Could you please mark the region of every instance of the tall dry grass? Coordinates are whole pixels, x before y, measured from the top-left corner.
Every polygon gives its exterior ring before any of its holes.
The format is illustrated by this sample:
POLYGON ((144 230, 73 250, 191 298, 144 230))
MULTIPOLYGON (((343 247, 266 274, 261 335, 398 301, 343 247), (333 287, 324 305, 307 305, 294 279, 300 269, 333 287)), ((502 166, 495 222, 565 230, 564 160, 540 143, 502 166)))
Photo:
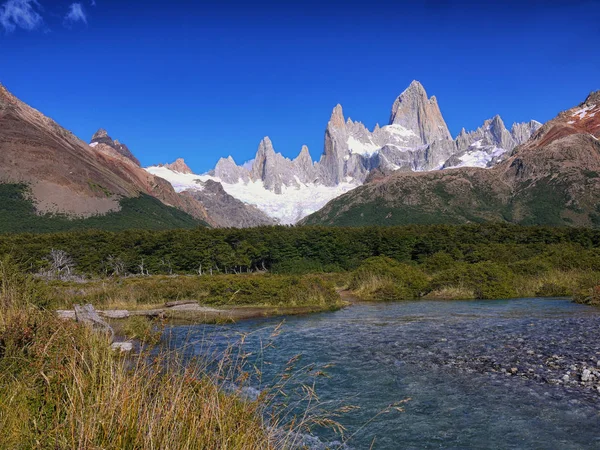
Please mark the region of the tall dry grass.
POLYGON ((286 369, 270 394, 266 391, 255 399, 246 398, 225 386, 242 386, 252 374, 247 367, 247 355, 242 347, 231 350, 215 364, 203 360, 185 361, 178 354, 167 350, 142 352, 138 356, 126 357, 111 351, 109 338, 75 322, 61 321, 50 312, 34 307, 30 301, 33 284, 6 258, 0 264, 0 449, 28 448, 53 449, 261 449, 297 447, 301 431, 308 430, 310 424, 335 427, 336 423, 319 409, 313 385, 303 384, 297 388, 304 393, 294 402, 274 404, 274 398, 292 398, 281 394, 294 378, 293 371, 286 369), (297 413, 299 405, 307 405, 302 414, 297 413))

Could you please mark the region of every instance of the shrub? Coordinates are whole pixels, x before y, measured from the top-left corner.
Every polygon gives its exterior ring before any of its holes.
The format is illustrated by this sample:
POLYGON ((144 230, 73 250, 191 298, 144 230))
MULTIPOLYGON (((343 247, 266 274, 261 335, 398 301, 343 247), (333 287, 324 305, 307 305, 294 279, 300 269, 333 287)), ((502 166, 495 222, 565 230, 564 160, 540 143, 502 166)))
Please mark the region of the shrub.
POLYGON ((401 263, 388 257, 380 256, 367 259, 353 274, 350 283, 350 287, 358 297, 368 300, 403 300, 421 297, 428 286, 428 277, 419 269, 413 266, 401 263))
POLYGON ((514 275, 508 267, 488 262, 482 262, 474 264, 460 264, 450 269, 441 272, 434 277, 430 285, 432 290, 439 290, 451 287, 457 288, 458 287, 472 289, 476 298, 481 299, 507 298, 514 297, 516 293, 514 286, 514 275))

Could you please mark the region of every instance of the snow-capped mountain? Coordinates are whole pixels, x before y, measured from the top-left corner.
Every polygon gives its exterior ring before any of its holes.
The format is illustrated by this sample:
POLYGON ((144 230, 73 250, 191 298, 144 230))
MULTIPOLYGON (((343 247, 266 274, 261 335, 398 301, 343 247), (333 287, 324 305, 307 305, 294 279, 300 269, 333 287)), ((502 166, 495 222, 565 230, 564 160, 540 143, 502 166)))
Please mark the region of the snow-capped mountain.
POLYGON ((478 129, 468 133, 463 129, 457 138, 453 140, 434 95, 430 99, 419 81, 414 81, 393 103, 389 124, 381 127, 377 125, 371 132, 363 123, 344 118, 342 106, 338 104, 333 110, 325 131, 324 150, 318 162, 313 162, 307 147, 303 146, 298 156, 293 161, 276 152, 270 139, 266 137, 260 142, 256 155, 250 164, 239 165, 230 157, 220 159, 213 171, 203 175, 194 175, 180 160, 172 165, 148 167, 148 171, 169 181, 177 191, 202 189, 202 184, 209 180, 221 183, 225 192, 239 200, 254 206, 284 224, 291 224, 316 211, 334 198, 364 183, 373 171, 386 174, 396 171, 426 171, 465 166, 491 167, 520 144, 526 141, 542 125, 537 122, 515 124, 509 132, 498 115, 478 129))

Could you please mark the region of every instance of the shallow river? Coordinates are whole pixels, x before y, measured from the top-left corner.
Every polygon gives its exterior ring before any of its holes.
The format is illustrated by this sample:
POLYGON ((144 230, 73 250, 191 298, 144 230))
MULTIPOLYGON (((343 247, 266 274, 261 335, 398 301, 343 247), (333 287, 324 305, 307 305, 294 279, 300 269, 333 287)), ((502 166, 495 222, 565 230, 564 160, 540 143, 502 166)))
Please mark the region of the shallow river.
MULTIPOLYGON (((520 299, 515 300, 459 301, 450 302, 428 301, 356 305, 336 312, 286 318, 275 347, 265 351, 263 358, 272 364, 263 365, 263 386, 285 367, 285 363, 295 355, 302 354, 301 363, 334 364, 326 370, 330 378, 318 378, 317 390, 321 401, 360 406, 358 410, 338 419, 353 437, 348 443, 349 447, 384 449, 476 448, 481 449, 569 449, 600 448, 600 394, 593 374, 600 370, 600 309, 575 304, 565 299, 520 299), (402 412, 394 410, 371 419, 391 404, 410 398, 402 412), (592 381, 581 384, 581 372, 590 368, 592 381)), ((239 333, 250 333, 244 349, 259 354, 273 329, 282 318, 249 321, 227 326, 171 326, 172 344, 192 343, 185 352, 189 355, 199 355, 207 351, 206 338, 221 349, 239 333)), ((327 432, 316 430, 323 443, 333 438, 327 432)))

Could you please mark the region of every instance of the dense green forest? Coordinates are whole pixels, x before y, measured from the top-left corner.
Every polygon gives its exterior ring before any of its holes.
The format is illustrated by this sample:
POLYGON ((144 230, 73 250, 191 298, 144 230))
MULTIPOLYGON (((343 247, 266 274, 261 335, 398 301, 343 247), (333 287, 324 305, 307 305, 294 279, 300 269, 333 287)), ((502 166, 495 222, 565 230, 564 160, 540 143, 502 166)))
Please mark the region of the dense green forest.
POLYGON ((118 232, 100 231, 83 231, 48 234, 7 234, 0 236, 0 254, 10 254, 33 273, 48 267, 52 249, 65 251, 72 260, 74 270, 88 275, 139 274, 166 274, 233 273, 256 271, 295 274, 354 270, 370 257, 385 256, 399 262, 418 265, 435 270, 460 263, 469 264, 491 262, 524 271, 545 266, 562 270, 578 269, 600 270, 600 230, 576 228, 530 227, 501 224, 474 224, 458 226, 437 225, 426 226, 343 228, 323 227, 265 227, 249 229, 211 229, 203 228, 162 231, 127 230, 118 232))
POLYGON ((165 205, 156 198, 143 194, 135 198, 125 198, 120 201, 121 211, 80 219, 75 219, 60 215, 37 215, 34 205, 27 192, 27 186, 19 184, 0 184, 0 233, 13 232, 34 232, 38 233, 90 229, 101 229, 115 231, 130 229, 146 229, 157 230, 187 228, 195 228, 199 226, 207 226, 205 222, 200 222, 179 209, 165 205))

